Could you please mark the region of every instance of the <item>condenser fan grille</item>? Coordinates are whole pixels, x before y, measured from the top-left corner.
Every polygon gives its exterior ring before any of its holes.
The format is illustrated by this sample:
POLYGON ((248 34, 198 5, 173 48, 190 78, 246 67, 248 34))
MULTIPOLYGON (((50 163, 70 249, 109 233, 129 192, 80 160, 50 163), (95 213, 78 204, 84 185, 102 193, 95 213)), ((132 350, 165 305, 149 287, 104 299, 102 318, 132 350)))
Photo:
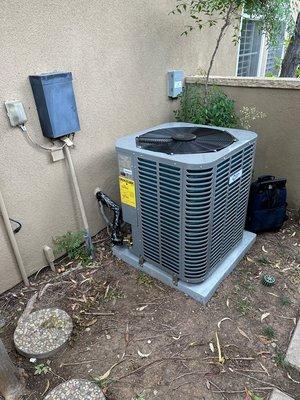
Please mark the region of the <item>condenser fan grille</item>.
POLYGON ((235 142, 235 138, 225 130, 205 127, 173 127, 175 128, 170 128, 154 130, 141 135, 136 138, 136 145, 140 148, 151 151, 169 154, 191 154, 215 152, 223 149, 235 142))

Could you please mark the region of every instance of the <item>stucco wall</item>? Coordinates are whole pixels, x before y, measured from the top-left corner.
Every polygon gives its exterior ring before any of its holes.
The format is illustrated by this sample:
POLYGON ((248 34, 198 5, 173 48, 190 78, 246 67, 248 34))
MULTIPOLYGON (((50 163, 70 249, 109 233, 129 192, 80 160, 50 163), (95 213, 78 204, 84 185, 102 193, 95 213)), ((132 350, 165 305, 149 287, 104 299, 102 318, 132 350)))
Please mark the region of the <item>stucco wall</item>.
MULTIPOLYGON (((168 69, 179 68, 190 74, 208 66, 208 55, 212 52, 217 30, 212 30, 199 34, 194 33, 187 38, 180 37, 184 24, 184 17, 167 15, 176 2, 172 0, 127 0, 123 1, 75 0, 22 0, 1 2, 0 24, 1 36, 0 56, 1 60, 0 89, 1 101, 16 99, 23 101, 28 115, 27 128, 33 137, 42 143, 47 143, 42 136, 28 78, 30 74, 60 70, 72 71, 82 131, 75 136, 76 147, 72 152, 92 232, 96 232, 103 226, 93 194, 94 189, 97 185, 113 197, 118 198, 116 159, 114 145, 117 137, 173 119, 173 111, 177 104, 166 97, 166 73, 168 69)), ((43 244, 52 245, 52 238, 69 230, 79 230, 80 220, 65 162, 52 163, 48 154, 30 145, 19 130, 10 127, 3 106, 0 116, 0 185, 10 216, 23 222, 23 228, 16 238, 29 275, 45 264, 42 251, 43 244)), ((0 293, 18 282, 20 277, 0 218, 0 293)), ((236 50, 232 45, 229 31, 215 65, 215 73, 230 75, 235 72, 236 50)))
MULTIPOLYGON (((211 77, 210 83, 218 86, 228 94, 228 96, 236 101, 236 109, 239 110, 244 106, 255 106, 257 110, 266 113, 266 118, 254 120, 251 129, 258 133, 258 137, 255 167, 255 176, 266 174, 270 174, 287 178, 288 198, 288 203, 290 207, 299 209, 300 205, 300 136, 299 132, 300 122, 299 103, 300 105, 300 79, 287 79, 244 78, 211 77)), ((201 77, 188 77, 186 81, 192 84, 201 84, 205 80, 201 77)))

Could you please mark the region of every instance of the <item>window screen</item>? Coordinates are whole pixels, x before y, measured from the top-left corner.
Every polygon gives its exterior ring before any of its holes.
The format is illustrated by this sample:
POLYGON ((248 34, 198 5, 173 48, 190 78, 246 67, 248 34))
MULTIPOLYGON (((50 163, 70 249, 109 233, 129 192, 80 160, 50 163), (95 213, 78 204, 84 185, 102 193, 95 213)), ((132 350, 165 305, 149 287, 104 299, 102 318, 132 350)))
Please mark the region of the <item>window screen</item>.
POLYGON ((262 38, 262 34, 259 30, 257 22, 253 20, 247 19, 243 19, 242 26, 240 44, 240 48, 238 64, 238 69, 237 76, 258 76, 258 68, 262 38))

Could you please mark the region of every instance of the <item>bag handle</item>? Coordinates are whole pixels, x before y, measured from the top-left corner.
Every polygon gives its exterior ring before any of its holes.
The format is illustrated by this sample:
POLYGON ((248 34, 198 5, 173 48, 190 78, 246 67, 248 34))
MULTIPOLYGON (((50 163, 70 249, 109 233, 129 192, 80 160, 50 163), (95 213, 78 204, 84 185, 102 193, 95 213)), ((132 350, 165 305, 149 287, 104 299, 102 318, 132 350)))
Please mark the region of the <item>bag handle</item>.
POLYGON ((257 179, 258 182, 262 182, 270 180, 274 180, 275 178, 275 176, 269 175, 261 175, 263 176, 259 176, 257 179))

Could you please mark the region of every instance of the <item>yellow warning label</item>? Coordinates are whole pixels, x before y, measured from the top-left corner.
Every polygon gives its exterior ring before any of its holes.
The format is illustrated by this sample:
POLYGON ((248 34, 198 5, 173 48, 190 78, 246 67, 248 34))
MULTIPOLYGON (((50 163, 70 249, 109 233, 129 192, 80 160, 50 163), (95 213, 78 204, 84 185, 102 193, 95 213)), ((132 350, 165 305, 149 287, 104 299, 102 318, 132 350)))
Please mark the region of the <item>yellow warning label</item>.
POLYGON ((120 192, 121 196, 121 201, 122 203, 132 207, 136 208, 136 200, 135 187, 135 183, 133 180, 120 176, 119 179, 120 192))

